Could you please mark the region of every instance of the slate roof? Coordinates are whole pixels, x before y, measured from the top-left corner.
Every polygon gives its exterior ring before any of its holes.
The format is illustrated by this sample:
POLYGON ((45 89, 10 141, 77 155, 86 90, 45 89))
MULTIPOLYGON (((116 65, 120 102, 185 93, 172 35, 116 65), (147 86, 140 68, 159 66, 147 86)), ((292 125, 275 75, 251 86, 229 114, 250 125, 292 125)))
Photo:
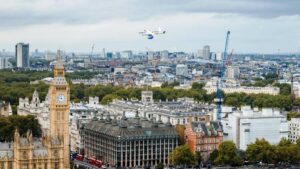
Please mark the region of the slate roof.
POLYGON ((178 137, 178 136, 175 129, 169 124, 164 124, 161 122, 155 122, 147 120, 143 118, 138 117, 132 118, 127 118, 123 116, 120 120, 113 119, 105 120, 101 119, 99 120, 95 118, 88 123, 85 127, 85 129, 95 131, 99 133, 116 137, 126 138, 130 137, 148 137, 163 136, 167 136, 178 137))
POLYGON ((213 121, 212 121, 208 123, 202 122, 194 121, 191 123, 192 129, 193 131, 197 133, 198 132, 202 132, 207 136, 217 136, 218 132, 218 131, 222 131, 222 127, 220 123, 221 122, 213 121))

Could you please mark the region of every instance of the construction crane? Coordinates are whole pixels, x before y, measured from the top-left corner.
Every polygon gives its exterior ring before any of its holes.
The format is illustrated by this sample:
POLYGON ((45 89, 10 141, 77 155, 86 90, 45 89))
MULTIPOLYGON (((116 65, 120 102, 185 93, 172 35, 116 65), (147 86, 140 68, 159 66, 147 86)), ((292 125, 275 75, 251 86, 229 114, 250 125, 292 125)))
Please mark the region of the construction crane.
POLYGON ((228 66, 232 65, 233 57, 233 53, 234 49, 232 49, 230 54, 229 54, 227 59, 226 60, 225 66, 227 67, 228 66))
POLYGON ((217 120, 220 121, 221 121, 222 104, 223 100, 222 91, 222 84, 224 80, 224 78, 225 66, 224 61, 227 60, 227 52, 229 41, 229 39, 230 31, 227 31, 225 44, 224 55, 222 60, 221 63, 220 71, 219 76, 217 83, 217 88, 216 97, 215 101, 217 105, 217 120))

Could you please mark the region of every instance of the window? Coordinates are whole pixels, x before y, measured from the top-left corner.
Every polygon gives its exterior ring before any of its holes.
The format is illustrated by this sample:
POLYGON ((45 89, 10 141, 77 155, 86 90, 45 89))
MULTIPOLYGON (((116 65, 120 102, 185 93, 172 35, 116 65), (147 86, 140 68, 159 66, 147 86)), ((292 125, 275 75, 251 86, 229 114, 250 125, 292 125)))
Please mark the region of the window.
POLYGON ((59 162, 55 162, 54 169, 59 169, 59 162))
POLYGON ((28 165, 26 164, 22 164, 21 167, 21 169, 28 169, 28 165))
POLYGON ((13 162, 9 162, 9 164, 7 165, 9 165, 8 169, 13 169, 13 162))

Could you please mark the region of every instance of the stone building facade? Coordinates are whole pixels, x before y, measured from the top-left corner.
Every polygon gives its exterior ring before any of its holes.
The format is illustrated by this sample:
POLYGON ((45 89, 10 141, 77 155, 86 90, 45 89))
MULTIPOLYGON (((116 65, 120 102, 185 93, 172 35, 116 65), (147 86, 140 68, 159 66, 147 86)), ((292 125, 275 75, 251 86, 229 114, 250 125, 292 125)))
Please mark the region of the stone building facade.
POLYGON ((20 115, 32 115, 36 116, 42 129, 43 133, 46 133, 49 128, 49 97, 47 94, 45 101, 40 101, 39 95, 37 91, 38 90, 35 90, 32 96, 32 98, 30 101, 28 97, 24 98, 19 98, 19 104, 17 108, 17 114, 20 115))
POLYGON ((59 62, 55 65, 54 72, 54 78, 51 84, 48 92, 49 98, 49 131, 41 138, 33 138, 30 131, 27 132, 26 136, 20 136, 18 130, 15 130, 14 138, 14 142, 0 142, 0 168, 3 169, 69 169, 70 167, 69 133, 69 129, 68 122, 69 124, 70 91, 69 86, 65 78, 63 63, 59 62))
POLYGON ((6 103, 5 101, 0 101, 0 117, 3 116, 8 117, 6 116, 12 115, 12 109, 10 103, 6 103))
POLYGON ((95 118, 85 126, 82 133, 85 156, 89 158, 96 158, 111 166, 131 167, 146 166, 154 166, 160 163, 167 165, 169 161, 168 157, 171 152, 178 144, 178 139, 179 137, 175 130, 171 125, 170 122, 166 124, 162 123, 161 118, 156 121, 155 117, 148 121, 146 117, 139 117, 137 112, 134 118, 127 118, 124 113, 120 120, 110 118, 109 113, 104 121, 103 116, 99 119, 95 118))

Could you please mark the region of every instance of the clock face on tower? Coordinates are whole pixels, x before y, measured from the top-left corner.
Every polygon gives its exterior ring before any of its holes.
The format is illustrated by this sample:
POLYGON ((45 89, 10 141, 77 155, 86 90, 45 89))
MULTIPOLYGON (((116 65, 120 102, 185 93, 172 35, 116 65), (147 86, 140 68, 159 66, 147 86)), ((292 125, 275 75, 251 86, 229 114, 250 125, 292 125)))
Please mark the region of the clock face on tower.
POLYGON ((64 103, 65 101, 65 96, 62 94, 61 94, 57 96, 57 99, 58 103, 64 103))

